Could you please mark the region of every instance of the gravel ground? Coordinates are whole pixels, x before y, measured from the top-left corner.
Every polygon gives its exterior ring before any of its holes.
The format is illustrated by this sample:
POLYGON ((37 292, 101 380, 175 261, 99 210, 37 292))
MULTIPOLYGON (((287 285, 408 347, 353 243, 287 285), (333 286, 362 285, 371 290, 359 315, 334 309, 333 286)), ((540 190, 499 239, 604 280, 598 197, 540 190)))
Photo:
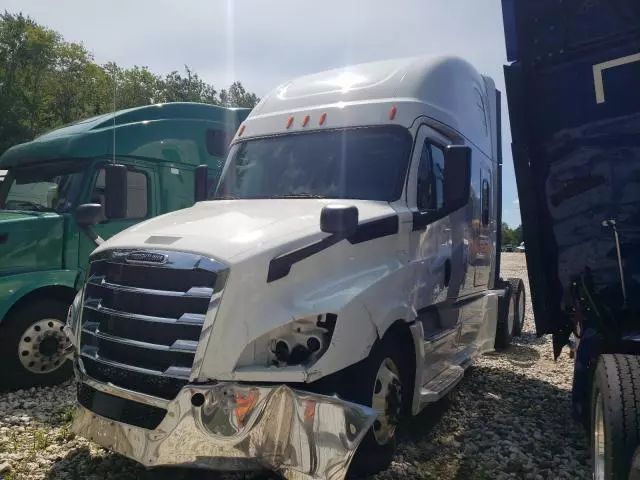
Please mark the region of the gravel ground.
MULTIPOLYGON (((566 352, 554 363, 549 339, 535 337, 531 306, 528 294, 524 334, 506 352, 488 354, 477 361, 451 397, 427 409, 404 430, 395 460, 390 469, 377 475, 376 480, 411 479, 588 479, 590 474, 587 440, 582 430, 571 420, 570 397, 572 362, 566 352)), ((72 434, 70 428, 74 397, 72 384, 56 387, 0 394, 0 479, 175 479, 216 478, 233 479, 272 478, 271 475, 220 475, 213 473, 174 471, 148 471, 117 455, 108 452, 72 434)), ((517 253, 503 254, 502 277, 519 276, 528 284, 524 255, 517 253)))

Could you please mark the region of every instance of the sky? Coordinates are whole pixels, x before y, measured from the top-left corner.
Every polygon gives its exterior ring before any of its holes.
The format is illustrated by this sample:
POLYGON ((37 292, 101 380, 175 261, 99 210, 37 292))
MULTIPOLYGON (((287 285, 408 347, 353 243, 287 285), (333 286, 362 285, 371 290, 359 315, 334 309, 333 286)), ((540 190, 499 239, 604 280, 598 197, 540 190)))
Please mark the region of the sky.
POLYGON ((224 88, 237 79, 249 90, 261 96, 284 81, 306 74, 366 61, 425 54, 452 54, 466 58, 481 72, 492 77, 503 94, 503 219, 513 228, 521 223, 510 146, 511 139, 502 67, 506 60, 500 0, 327 0, 311 2, 288 0, 112 0, 105 2, 78 0, 2 0, 0 7, 14 13, 21 12, 62 34, 66 41, 83 43, 99 63, 114 61, 123 67, 146 66, 155 73, 164 74, 174 70, 182 70, 185 64, 218 89, 224 88))

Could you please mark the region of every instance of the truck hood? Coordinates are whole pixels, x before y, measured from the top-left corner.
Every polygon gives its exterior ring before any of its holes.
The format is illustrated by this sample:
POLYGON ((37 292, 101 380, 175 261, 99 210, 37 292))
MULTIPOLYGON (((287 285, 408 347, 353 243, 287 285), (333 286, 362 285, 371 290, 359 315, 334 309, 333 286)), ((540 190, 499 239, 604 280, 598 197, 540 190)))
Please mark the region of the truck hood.
POLYGON ((132 227, 114 236, 99 247, 96 252, 112 248, 153 248, 195 252, 205 254, 226 262, 240 261, 247 256, 258 254, 268 249, 277 248, 320 233, 320 214, 323 207, 329 204, 355 205, 358 209, 360 223, 394 214, 393 208, 386 202, 355 200, 301 199, 268 199, 264 200, 219 200, 198 203, 192 207, 157 217, 132 227))
POLYGON ((60 215, 53 213, 45 213, 6 211, 0 211, 0 274, 16 273, 28 270, 39 270, 61 268, 64 232, 64 218, 60 215))
POLYGON ((640 139, 640 96, 630 94, 640 77, 640 33, 637 3, 630 0, 598 3, 594 8, 564 13, 559 25, 556 8, 549 2, 503 1, 504 22, 509 59, 516 62, 505 68, 505 74, 513 143, 513 153, 533 306, 538 334, 558 334, 559 340, 570 332, 571 324, 569 289, 572 279, 590 269, 598 293, 612 295, 611 305, 622 305, 622 292, 617 265, 616 246, 612 228, 603 228, 603 221, 615 219, 620 236, 623 263, 629 299, 640 301, 640 139), (557 25, 556 31, 572 32, 566 35, 553 35, 548 25, 557 25))

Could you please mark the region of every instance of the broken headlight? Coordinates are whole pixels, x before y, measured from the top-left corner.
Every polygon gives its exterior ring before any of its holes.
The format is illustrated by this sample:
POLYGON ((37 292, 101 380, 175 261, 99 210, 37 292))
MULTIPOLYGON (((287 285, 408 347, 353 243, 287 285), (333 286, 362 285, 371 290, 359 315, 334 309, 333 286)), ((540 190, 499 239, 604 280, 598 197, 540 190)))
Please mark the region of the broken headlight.
POLYGON ((337 318, 336 314, 321 314, 321 315, 299 318, 270 332, 248 345, 241 356, 237 366, 245 366, 256 365, 284 367, 289 366, 307 366, 312 364, 316 361, 325 353, 329 346, 333 335, 337 318))

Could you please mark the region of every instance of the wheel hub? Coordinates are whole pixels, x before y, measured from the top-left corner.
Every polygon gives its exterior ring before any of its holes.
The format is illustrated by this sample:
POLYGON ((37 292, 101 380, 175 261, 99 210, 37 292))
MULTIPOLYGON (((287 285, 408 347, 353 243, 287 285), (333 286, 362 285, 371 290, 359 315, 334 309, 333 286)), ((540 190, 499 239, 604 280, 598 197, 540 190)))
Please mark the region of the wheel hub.
POLYGON ((372 407, 378 411, 378 417, 373 426, 373 431, 376 442, 380 445, 385 445, 393 438, 400 417, 402 401, 402 390, 397 367, 391 358, 386 358, 381 364, 377 373, 374 386, 372 400, 372 407))
POLYGON ((50 334, 46 334, 41 342, 40 341, 39 350, 40 354, 46 357, 53 356, 57 352, 60 347, 60 343, 57 337, 50 334))
POLYGON ((64 351, 70 344, 69 340, 63 332, 64 323, 56 319, 43 319, 34 323, 27 328, 21 337, 18 347, 18 353, 20 361, 24 368, 33 373, 44 374, 50 373, 61 367, 65 363, 64 351))

